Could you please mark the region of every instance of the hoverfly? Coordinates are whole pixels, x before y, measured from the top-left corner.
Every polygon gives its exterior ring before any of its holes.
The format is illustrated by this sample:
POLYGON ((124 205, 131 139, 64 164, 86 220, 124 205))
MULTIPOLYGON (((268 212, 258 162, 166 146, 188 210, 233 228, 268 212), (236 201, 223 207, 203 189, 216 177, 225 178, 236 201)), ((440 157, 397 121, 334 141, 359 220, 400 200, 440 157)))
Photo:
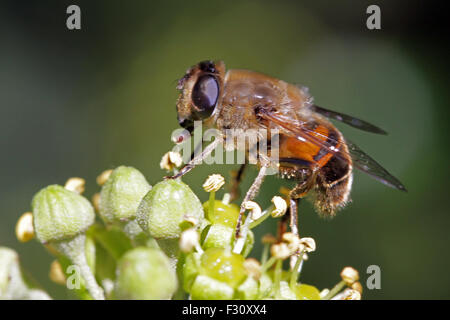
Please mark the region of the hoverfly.
MULTIPOLYGON (((247 70, 226 70, 223 62, 203 61, 188 69, 184 77, 179 80, 177 88, 181 91, 177 103, 177 111, 179 124, 192 133, 193 122, 199 120, 207 126, 214 127, 223 133, 223 139, 217 139, 206 147, 203 152, 196 156, 172 178, 178 178, 192 169, 198 161, 207 157, 226 137, 227 129, 277 129, 279 133, 278 154, 278 163, 271 163, 271 157, 258 158, 259 173, 244 198, 243 202, 251 200, 255 197, 262 183, 268 167, 276 165, 282 178, 294 180, 297 184, 289 193, 290 203, 290 223, 292 232, 297 233, 297 209, 299 199, 311 193, 316 211, 323 215, 332 216, 348 202, 352 184, 352 173, 354 167, 368 174, 377 180, 391 187, 405 191, 404 185, 358 147, 344 138, 341 132, 326 118, 338 120, 359 129, 378 134, 387 134, 384 130, 366 122, 347 115, 325 109, 314 104, 312 98, 306 89, 263 74, 247 70)), ((235 177, 234 185, 238 185, 245 167, 243 164, 235 177)), ((239 237, 239 228, 245 210, 242 206, 236 230, 236 237, 239 237)))

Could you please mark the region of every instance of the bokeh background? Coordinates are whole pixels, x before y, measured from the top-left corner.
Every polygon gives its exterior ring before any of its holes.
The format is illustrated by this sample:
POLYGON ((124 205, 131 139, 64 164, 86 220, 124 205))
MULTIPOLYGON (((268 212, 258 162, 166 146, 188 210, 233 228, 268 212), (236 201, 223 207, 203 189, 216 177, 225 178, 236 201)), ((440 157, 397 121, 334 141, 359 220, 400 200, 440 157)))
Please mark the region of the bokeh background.
MULTIPOLYGON (((363 297, 367 299, 450 299, 450 279, 448 185, 449 178, 448 123, 449 116, 448 37, 443 7, 423 1, 209 1, 1 1, 0 11, 0 245, 12 247, 19 252, 24 267, 56 298, 66 298, 65 290, 47 280, 48 269, 52 258, 36 241, 21 245, 14 237, 14 225, 21 213, 30 210, 31 197, 42 187, 55 183, 62 184, 72 175, 86 178, 88 198, 97 191, 95 178, 102 170, 124 164, 139 168, 153 185, 166 174, 158 167, 161 156, 172 147, 170 133, 178 127, 175 108, 176 82, 188 67, 203 59, 224 59, 228 68, 245 68, 263 72, 290 82, 308 86, 319 105, 365 119, 389 131, 389 136, 376 136, 337 124, 346 136, 359 145, 405 183, 410 192, 404 193, 390 189, 361 173, 356 173, 352 197, 354 202, 332 220, 320 219, 306 201, 300 207, 300 230, 302 235, 315 237, 318 247, 303 269, 302 280, 322 288, 334 285, 339 279, 339 271, 348 264, 359 270, 365 285, 367 266, 375 264, 381 267, 381 290, 365 290, 363 297), (82 30, 69 32, 66 27, 66 7, 72 3, 80 5, 82 12, 82 30), (374 2, 382 8, 382 30, 369 31, 366 27, 366 7, 374 2)), ((200 186, 209 173, 219 172, 228 177, 233 166, 209 166, 203 165, 184 178, 203 201, 208 197, 200 186)), ((284 182, 271 176, 264 185, 257 201, 266 206, 284 182)), ((276 228, 273 220, 255 229, 258 237, 276 228)), ((248 187, 256 172, 253 168, 247 173, 243 188, 248 187)), ((253 253, 259 255, 259 245, 253 253)))

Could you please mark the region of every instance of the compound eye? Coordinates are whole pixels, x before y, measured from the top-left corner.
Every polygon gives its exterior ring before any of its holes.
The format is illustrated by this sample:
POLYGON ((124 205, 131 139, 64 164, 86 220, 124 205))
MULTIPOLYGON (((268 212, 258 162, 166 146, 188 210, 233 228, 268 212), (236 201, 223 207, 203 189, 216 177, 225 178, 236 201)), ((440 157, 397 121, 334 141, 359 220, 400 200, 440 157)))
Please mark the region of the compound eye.
POLYGON ((202 75, 197 81, 193 89, 192 94, 192 99, 194 104, 197 108, 201 116, 205 118, 211 116, 217 102, 219 94, 219 86, 215 77, 211 75, 202 75))

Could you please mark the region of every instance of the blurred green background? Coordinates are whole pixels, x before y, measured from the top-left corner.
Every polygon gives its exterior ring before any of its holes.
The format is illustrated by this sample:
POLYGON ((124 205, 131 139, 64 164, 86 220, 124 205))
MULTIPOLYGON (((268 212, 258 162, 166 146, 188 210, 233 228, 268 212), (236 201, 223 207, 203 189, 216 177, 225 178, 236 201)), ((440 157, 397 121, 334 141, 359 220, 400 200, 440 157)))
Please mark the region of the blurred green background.
MULTIPOLYGON (((338 124, 345 136, 359 145, 405 183, 410 192, 404 193, 388 188, 363 174, 356 172, 352 196, 354 202, 330 221, 319 218, 305 201, 300 208, 300 233, 316 239, 318 249, 304 266, 302 280, 322 288, 334 285, 339 279, 339 271, 348 264, 359 270, 365 287, 367 266, 374 264, 381 267, 381 290, 364 290, 363 299, 450 299, 449 213, 447 184, 449 180, 448 147, 448 51, 444 27, 435 16, 445 12, 436 4, 426 7, 424 1, 377 1, 382 13, 382 30, 370 31, 365 26, 367 6, 373 2, 345 0, 332 2, 318 1, 129 1, 9 1, 0 3, 0 244, 17 250, 26 269, 56 298, 66 298, 65 290, 48 280, 47 272, 52 258, 36 241, 22 245, 15 239, 14 226, 19 215, 30 210, 31 197, 42 187, 55 183, 62 184, 72 175, 86 178, 88 198, 97 191, 95 178, 102 170, 124 164, 139 168, 153 185, 166 174, 158 167, 161 156, 172 147, 170 133, 178 127, 175 108, 177 95, 176 82, 188 67, 203 59, 223 59, 228 68, 243 68, 263 72, 290 82, 308 86, 318 105, 365 119, 387 130, 390 136, 376 136, 338 124), (66 7, 74 2, 82 9, 82 31, 69 31, 66 27, 66 7)), ((219 172, 228 177, 233 166, 209 166, 203 165, 184 178, 204 202, 208 197, 200 186, 209 173, 219 172)), ((284 182, 271 176, 265 183, 257 201, 265 207, 284 182)), ((276 228, 273 220, 257 228, 257 237, 276 228)), ((256 172, 253 168, 247 173, 243 189, 249 185, 256 172)))

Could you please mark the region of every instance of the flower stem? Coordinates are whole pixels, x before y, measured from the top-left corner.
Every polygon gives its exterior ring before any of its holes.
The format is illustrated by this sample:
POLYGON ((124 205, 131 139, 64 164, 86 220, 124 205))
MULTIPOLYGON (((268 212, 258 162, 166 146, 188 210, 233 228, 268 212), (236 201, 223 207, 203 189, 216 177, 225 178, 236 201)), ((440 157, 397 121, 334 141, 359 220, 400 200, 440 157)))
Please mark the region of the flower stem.
POLYGON ((261 269, 261 273, 263 273, 267 271, 277 260, 278 259, 274 256, 272 256, 269 260, 262 265, 261 269))
POLYGON ((280 298, 280 285, 282 270, 282 261, 281 259, 277 259, 274 274, 274 281, 275 297, 276 299, 280 298))
POLYGON ((268 243, 266 243, 263 248, 261 260, 261 265, 263 265, 267 262, 268 258, 269 252, 270 247, 268 243))
POLYGON ((79 267, 81 275, 85 281, 86 287, 93 298, 97 300, 103 300, 105 299, 103 290, 97 283, 94 275, 87 262, 85 252, 85 248, 86 234, 80 234, 71 239, 67 240, 63 240, 55 244, 56 248, 70 259, 72 263, 73 263, 79 267))
POLYGON ((226 205, 230 204, 231 195, 229 193, 225 193, 222 200, 222 203, 226 205))
POLYGON ((328 300, 335 296, 338 292, 339 293, 346 285, 345 281, 342 280, 332 288, 328 294, 321 300, 328 300))
POLYGON ((270 216, 272 212, 275 208, 272 204, 270 207, 263 211, 263 212, 260 218, 251 222, 249 225, 249 228, 252 229, 264 221, 270 216))
POLYGON ((290 280, 290 284, 289 285, 291 289, 292 290, 293 290, 296 284, 301 271, 301 266, 303 262, 303 252, 301 252, 297 258, 296 264, 295 265, 291 272, 290 280))
POLYGON ((209 219, 214 215, 215 203, 215 191, 211 191, 209 197, 208 215, 208 219, 209 219))

